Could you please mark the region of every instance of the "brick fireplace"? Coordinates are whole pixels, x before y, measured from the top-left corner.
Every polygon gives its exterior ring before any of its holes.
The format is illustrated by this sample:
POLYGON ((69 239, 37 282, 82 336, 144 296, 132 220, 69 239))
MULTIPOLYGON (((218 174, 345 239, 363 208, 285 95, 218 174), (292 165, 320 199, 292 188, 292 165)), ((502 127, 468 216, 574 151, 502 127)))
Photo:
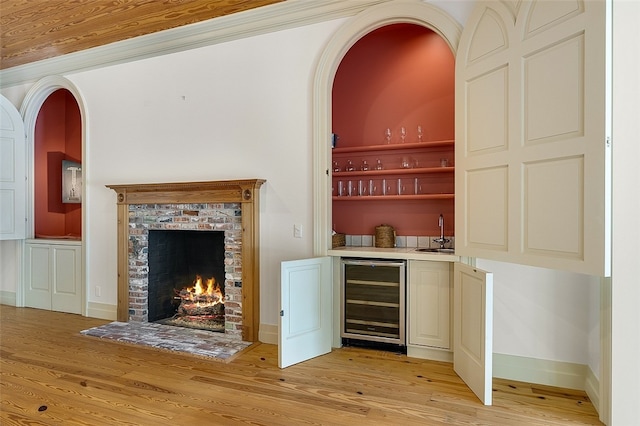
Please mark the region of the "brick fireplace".
POLYGON ((259 188, 266 181, 259 179, 242 180, 153 184, 106 185, 117 193, 118 223, 118 321, 146 321, 148 310, 148 230, 184 230, 209 232, 224 231, 225 249, 225 333, 252 342, 258 340, 259 312, 259 188))

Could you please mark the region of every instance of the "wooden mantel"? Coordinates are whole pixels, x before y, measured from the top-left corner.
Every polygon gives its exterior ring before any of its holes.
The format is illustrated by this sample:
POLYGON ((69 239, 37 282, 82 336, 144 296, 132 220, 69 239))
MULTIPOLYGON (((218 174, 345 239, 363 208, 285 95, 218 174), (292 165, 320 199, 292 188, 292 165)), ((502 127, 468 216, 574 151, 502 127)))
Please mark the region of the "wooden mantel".
POLYGON ((133 184, 115 184, 106 186, 117 193, 118 229, 118 253, 117 257, 118 269, 118 293, 117 316, 118 321, 128 321, 129 289, 128 253, 129 227, 129 205, 144 204, 211 203, 241 203, 242 233, 242 313, 243 323, 242 336, 243 340, 253 342, 258 340, 260 315, 259 308, 259 190, 265 179, 243 179, 218 181, 165 183, 133 184))

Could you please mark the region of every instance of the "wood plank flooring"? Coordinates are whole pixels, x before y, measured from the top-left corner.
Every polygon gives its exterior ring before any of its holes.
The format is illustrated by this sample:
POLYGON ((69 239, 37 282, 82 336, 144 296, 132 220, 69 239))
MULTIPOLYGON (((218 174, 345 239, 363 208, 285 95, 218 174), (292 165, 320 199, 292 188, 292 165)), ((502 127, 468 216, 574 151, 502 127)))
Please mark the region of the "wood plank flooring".
POLYGON ((338 349, 327 355, 281 370, 277 366, 277 346, 258 343, 227 364, 188 355, 169 352, 146 347, 120 344, 80 335, 81 330, 108 322, 74 315, 0 305, 0 425, 230 425, 374 425, 591 425, 600 423, 592 405, 583 392, 496 379, 494 383, 494 406, 484 407, 454 373, 451 364, 419 360, 396 354, 365 349, 347 348, 338 349))

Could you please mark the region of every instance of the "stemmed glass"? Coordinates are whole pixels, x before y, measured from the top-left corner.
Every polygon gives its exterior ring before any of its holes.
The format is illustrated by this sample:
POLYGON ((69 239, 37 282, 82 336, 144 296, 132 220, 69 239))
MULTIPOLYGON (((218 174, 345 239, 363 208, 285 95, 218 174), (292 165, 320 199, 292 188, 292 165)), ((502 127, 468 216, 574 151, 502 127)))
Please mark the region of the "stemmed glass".
POLYGON ((392 133, 390 128, 387 128, 385 131, 385 135, 386 143, 390 145, 392 133))
POLYGON ((400 130, 401 139, 402 143, 405 143, 406 136, 407 134, 406 129, 403 125, 400 130))
POLYGON ((417 129, 418 142, 422 142, 423 140, 423 130, 421 125, 419 125, 418 124, 417 129))

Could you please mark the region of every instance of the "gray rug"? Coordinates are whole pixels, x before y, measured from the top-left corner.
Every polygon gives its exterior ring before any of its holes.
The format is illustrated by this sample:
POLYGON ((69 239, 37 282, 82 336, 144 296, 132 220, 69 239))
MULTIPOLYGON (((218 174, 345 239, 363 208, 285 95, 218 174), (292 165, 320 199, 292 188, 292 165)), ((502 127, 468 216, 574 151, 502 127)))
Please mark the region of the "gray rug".
POLYGON ((141 345, 167 350, 187 353, 199 356, 213 358, 224 362, 228 362, 243 350, 249 347, 252 343, 239 340, 235 338, 229 337, 222 333, 153 323, 131 322, 113 322, 105 325, 81 331, 81 334, 98 338, 112 340, 117 342, 141 345))

